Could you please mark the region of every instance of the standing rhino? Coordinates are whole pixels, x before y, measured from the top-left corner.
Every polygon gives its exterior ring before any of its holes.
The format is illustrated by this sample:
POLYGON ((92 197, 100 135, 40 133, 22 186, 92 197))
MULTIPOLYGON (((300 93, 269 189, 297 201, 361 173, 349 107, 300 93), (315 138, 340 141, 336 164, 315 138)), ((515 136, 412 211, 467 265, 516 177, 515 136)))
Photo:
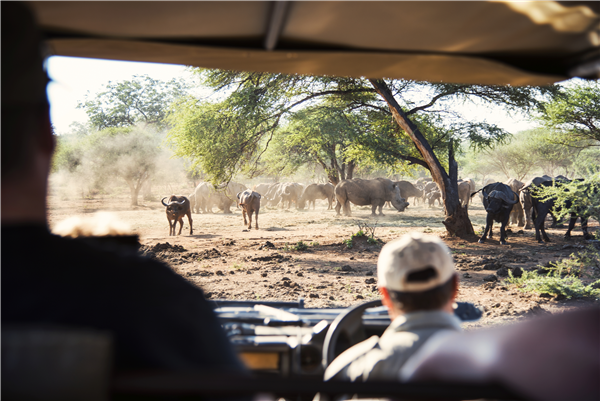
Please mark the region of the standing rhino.
POLYGON ((242 209, 242 213, 244 220, 244 224, 248 224, 248 230, 251 230, 252 224, 252 214, 255 213, 255 229, 259 230, 258 229, 258 212, 259 214, 261 195, 257 192, 255 192, 247 188, 246 190, 237 194, 239 205, 242 209), (248 222, 246 221, 246 214, 248 217, 248 222))
POLYGON ((382 208, 386 201, 390 201, 399 212, 404 211, 409 204, 405 199, 401 197, 400 190, 397 184, 390 180, 383 178, 379 178, 371 180, 357 179, 342 180, 335 188, 335 194, 337 201, 336 207, 335 207, 337 215, 340 215, 340 210, 343 205, 345 216, 351 216, 350 202, 358 206, 372 205, 372 215, 375 215, 376 209, 379 208, 379 215, 383 217, 382 208))
POLYGON ((271 187, 275 184, 269 183, 259 183, 261 184, 257 184, 253 187, 253 191, 257 192, 263 196, 266 195, 270 187, 271 187))
POLYGON ((217 191, 212 184, 205 182, 200 184, 196 187, 195 194, 196 203, 202 209, 203 213, 209 212, 213 213, 213 207, 216 206, 225 213, 231 213, 230 208, 234 201, 234 198, 230 197, 223 191, 217 191))
POLYGON ((239 201, 237 197, 237 194, 246 190, 247 188, 246 186, 240 183, 233 182, 229 182, 225 191, 225 195, 229 197, 231 199, 236 201, 236 207, 240 208, 239 207, 239 201))
POLYGON ((287 201, 287 210, 291 207, 292 202, 298 206, 298 201, 304 189, 302 184, 291 182, 293 183, 287 183, 281 186, 280 190, 280 194, 282 202, 282 205, 284 208, 287 201))
POLYGON ((442 206, 441 201, 441 192, 436 188, 435 190, 431 191, 427 194, 426 199, 427 199, 429 208, 433 207, 436 201, 438 202, 438 206, 442 206))
POLYGON ((285 207, 286 201, 288 210, 293 202, 297 204, 297 202, 301 195, 304 188, 301 184, 292 182, 285 183, 277 184, 269 189, 265 197, 268 201, 270 206, 277 206, 282 201, 282 207, 285 207))
POLYGON ((475 181, 469 178, 465 178, 457 181, 458 183, 459 201, 463 207, 468 206, 471 198, 471 194, 475 191, 475 181))
POLYGON ((328 210, 333 209, 333 201, 335 197, 334 190, 335 189, 333 185, 329 183, 325 184, 318 184, 314 183, 307 186, 303 191, 298 202, 298 208, 303 210, 307 201, 309 209, 312 202, 313 208, 314 211, 315 207, 315 199, 326 199, 328 202, 328 210))
POLYGON ((427 183, 432 182, 433 182, 433 179, 430 177, 419 177, 415 182, 416 185, 420 187, 424 187, 427 183))
POLYGON ((190 201, 190 205, 192 213, 199 213, 199 204, 196 200, 195 192, 188 196, 188 198, 190 201))
POLYGON ((281 197, 279 194, 281 186, 286 184, 280 183, 276 183, 271 185, 268 189, 265 194, 262 194, 267 201, 268 206, 277 206, 277 205, 281 199, 281 197))
MULTIPOLYGON (((517 202, 513 207, 510 215, 509 224, 514 224, 520 227, 525 225, 524 218, 524 210, 521 202, 517 202)), ((510 187, 514 193, 519 194, 521 190, 524 186, 524 183, 514 178, 511 178, 505 183, 510 187)))
POLYGON ((423 198, 424 192, 423 190, 418 188, 414 185, 408 181, 401 180, 395 182, 400 189, 401 196, 408 200, 410 197, 414 197, 413 203, 416 204, 418 198, 423 198))

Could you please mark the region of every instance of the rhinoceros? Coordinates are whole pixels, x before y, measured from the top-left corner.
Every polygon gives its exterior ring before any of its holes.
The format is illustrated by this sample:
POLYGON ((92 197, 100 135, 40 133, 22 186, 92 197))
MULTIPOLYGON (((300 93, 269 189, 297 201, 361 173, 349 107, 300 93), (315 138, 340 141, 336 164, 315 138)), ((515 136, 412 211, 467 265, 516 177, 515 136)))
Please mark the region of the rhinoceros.
POLYGON ((211 183, 203 182, 196 187, 195 192, 195 196, 196 204, 198 204, 204 213, 208 212, 213 213, 213 207, 216 206, 225 213, 231 213, 230 208, 234 201, 235 197, 233 198, 229 197, 224 191, 217 191, 211 183))
POLYGON ((382 208, 386 201, 390 201, 393 206, 400 212, 404 211, 409 204, 405 199, 401 197, 400 190, 397 184, 388 179, 382 178, 367 180, 356 178, 357 179, 343 180, 335 186, 335 192, 337 203, 335 208, 337 215, 340 215, 340 210, 343 205, 345 216, 351 216, 350 202, 358 206, 372 205, 372 215, 376 215, 376 209, 379 208, 379 215, 383 217, 382 208))
POLYGON ((298 208, 302 211, 305 207, 307 201, 309 210, 312 202, 313 210, 315 209, 315 199, 324 199, 328 201, 328 210, 333 208, 332 204, 335 197, 334 194, 334 187, 331 183, 323 184, 318 184, 314 183, 307 186, 302 193, 298 202, 298 208))

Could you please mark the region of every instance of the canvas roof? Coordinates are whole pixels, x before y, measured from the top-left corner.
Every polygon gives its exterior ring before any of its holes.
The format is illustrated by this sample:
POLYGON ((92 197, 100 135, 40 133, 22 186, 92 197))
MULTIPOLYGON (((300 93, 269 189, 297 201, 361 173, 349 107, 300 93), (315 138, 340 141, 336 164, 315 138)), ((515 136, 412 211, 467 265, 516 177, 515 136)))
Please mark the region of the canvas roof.
POLYGON ((386 1, 307 1, 273 2, 258 1, 144 2, 41 2, 31 2, 55 55, 180 64, 221 69, 377 78, 395 78, 462 83, 529 85, 544 85, 576 76, 594 78, 600 77, 600 2, 561 2, 549 1, 517 2, 495 1, 488 2, 386 1))

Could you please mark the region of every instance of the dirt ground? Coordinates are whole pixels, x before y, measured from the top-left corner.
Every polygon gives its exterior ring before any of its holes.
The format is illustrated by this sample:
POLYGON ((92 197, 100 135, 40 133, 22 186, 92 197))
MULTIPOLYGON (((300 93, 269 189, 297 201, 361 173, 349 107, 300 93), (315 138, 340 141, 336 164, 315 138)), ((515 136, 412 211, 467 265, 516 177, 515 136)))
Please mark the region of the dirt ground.
MULTIPOLYGON (((578 224, 571 240, 562 239, 565 229, 547 229, 553 242, 538 245, 533 230, 523 230, 513 226, 506 246, 499 245, 499 229, 496 225, 494 238, 480 245, 475 237, 471 239, 447 238, 442 224, 443 214, 441 207, 410 206, 402 213, 384 208, 384 217, 370 217, 370 208, 352 206, 353 217, 335 217, 335 210, 328 210, 325 201, 317 202, 316 210, 262 208, 259 217, 259 230, 246 230, 240 210, 233 207, 230 215, 216 209, 214 214, 193 214, 194 233, 190 236, 187 218, 181 235, 170 237, 167 219, 158 197, 153 201, 140 201, 140 206, 130 207, 127 192, 114 195, 99 195, 91 199, 66 199, 52 194, 49 199, 49 217, 51 229, 58 222, 72 216, 81 216, 100 211, 110 211, 140 236, 143 252, 166 262, 179 274, 203 289, 207 298, 216 299, 280 300, 294 301, 304 297, 306 307, 343 307, 378 298, 376 266, 380 245, 412 230, 438 235, 444 239, 452 251, 460 278, 460 292, 458 300, 472 302, 484 310, 484 317, 477 322, 465 324, 467 328, 489 326, 590 305, 598 301, 590 299, 567 300, 522 293, 516 288, 503 282, 507 268, 535 269, 540 265, 567 257, 586 244, 578 224), (364 238, 355 240, 351 249, 344 242, 359 230, 358 223, 375 226, 375 237, 381 240, 379 244, 369 244, 364 238), (306 250, 296 250, 299 241, 308 246, 306 250)), ((481 230, 485 223, 485 211, 477 199, 468 210, 476 232, 481 230)), ((598 222, 590 220, 590 231, 598 230, 598 222)))

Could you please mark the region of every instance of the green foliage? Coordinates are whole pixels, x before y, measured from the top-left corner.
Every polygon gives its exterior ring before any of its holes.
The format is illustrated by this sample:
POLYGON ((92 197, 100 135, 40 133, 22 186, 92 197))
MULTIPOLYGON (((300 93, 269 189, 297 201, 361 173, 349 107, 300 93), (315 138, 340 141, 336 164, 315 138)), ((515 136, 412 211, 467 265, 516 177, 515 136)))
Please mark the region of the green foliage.
POLYGON ((177 99, 185 95, 188 88, 184 81, 173 79, 168 82, 153 79, 147 76, 134 76, 132 80, 106 84, 105 90, 92 97, 87 96, 83 102, 79 102, 77 108, 84 109, 94 127, 100 130, 107 128, 124 127, 131 126, 141 123, 158 127, 164 126, 164 119, 168 113, 169 106, 177 99))
POLYGON ((85 146, 84 142, 79 140, 79 138, 73 135, 62 135, 56 137, 56 147, 52 161, 52 172, 65 171, 72 173, 76 172, 82 163, 85 150, 85 146))
POLYGON ((296 251, 304 251, 308 249, 308 245, 306 244, 302 241, 298 241, 294 247, 292 248, 296 251))
POLYGON ((554 199, 554 205, 553 212, 558 219, 562 218, 573 212, 578 214, 579 216, 592 217, 600 222, 600 173, 597 173, 584 180, 580 181, 572 181, 568 183, 562 183, 558 182, 553 186, 532 188, 532 193, 539 194, 543 200, 550 199, 554 199))
POLYGON ((534 271, 530 272, 524 271, 521 277, 518 278, 513 276, 509 269, 509 277, 506 281, 517 286, 521 292, 533 292, 541 294, 561 295, 569 299, 575 297, 591 297, 600 298, 600 289, 596 288, 600 282, 598 278, 600 266, 600 254, 596 248, 590 245, 585 249, 573 254, 569 257, 557 262, 551 263, 549 267, 544 268, 549 272, 545 274, 540 274, 534 271), (593 280, 590 284, 586 285, 581 280, 582 277, 593 280))
POLYGON ((548 128, 557 131, 553 142, 578 147, 596 146, 600 145, 600 86, 598 81, 573 80, 561 88, 560 96, 555 97, 544 103, 544 108, 539 116, 539 120, 548 128))
MULTIPOLYGON (((224 95, 219 103, 177 102, 169 122, 174 126, 168 141, 178 156, 187 158, 197 167, 208 174, 214 182, 226 181, 238 172, 251 176, 268 171, 272 173, 288 173, 309 162, 323 167, 332 181, 351 175, 353 169, 362 166, 410 171, 416 166, 427 167, 428 161, 414 145, 411 139, 394 121, 387 105, 377 94, 369 80, 361 79, 207 70, 196 71, 203 84, 224 95)), ((482 86, 442 84, 398 80, 389 82, 392 92, 425 137, 437 159, 443 164, 447 163, 448 148, 453 147, 456 152, 462 139, 469 140, 473 147, 488 148, 497 142, 507 140, 508 133, 493 125, 482 123, 474 123, 461 117, 457 110, 452 110, 452 102, 465 102, 476 97, 481 103, 502 104, 510 108, 530 109, 537 105, 536 95, 553 91, 547 88, 486 87, 482 86)))
POLYGON ((561 173, 567 173, 578 159, 580 150, 563 144, 553 143, 554 133, 544 128, 539 128, 520 132, 514 135, 511 141, 480 152, 472 150, 460 158, 464 174, 477 176, 481 175, 485 176, 496 173, 503 173, 506 178, 515 178, 522 181, 534 171, 540 169, 545 174, 555 176, 561 173))
POLYGON ((524 271, 521 277, 517 278, 512 276, 509 270, 509 277, 506 281, 517 286, 520 291, 525 292, 532 292, 540 294, 561 295, 568 299, 580 297, 591 297, 600 298, 600 289, 595 289, 594 285, 600 282, 599 280, 586 286, 582 282, 578 277, 568 275, 562 276, 556 273, 550 273, 547 275, 541 275, 534 271, 530 272, 524 271))
POLYGON ((100 131, 93 131, 85 135, 63 135, 58 137, 58 146, 53 159, 53 172, 59 172, 63 171, 78 177, 82 181, 86 181, 92 188, 97 189, 117 178, 124 179, 130 188, 132 205, 137 205, 138 195, 142 185, 155 173, 158 164, 159 150, 159 138, 155 132, 135 127, 127 127, 123 128, 110 128, 100 131))
POLYGON ((221 104, 201 103, 188 99, 178 103, 173 114, 166 119, 172 126, 167 138, 167 144, 174 152, 176 156, 189 160, 191 169, 198 169, 206 172, 209 176, 213 185, 230 181, 234 174, 243 169, 245 165, 251 164, 254 154, 248 144, 256 137, 261 135, 260 127, 253 128, 251 119, 237 118, 234 111, 221 104), (245 148, 247 152, 240 151, 245 148))
POLYGON ((573 162, 572 167, 573 173, 575 177, 588 177, 595 174, 600 173, 600 147, 591 147, 584 149, 582 149, 573 162))
POLYGON ((363 230, 361 228, 360 230, 352 235, 352 238, 358 237, 362 237, 366 236, 363 230))
POLYGON ((342 243, 346 245, 348 249, 352 248, 354 243, 354 239, 357 238, 367 237, 367 243, 373 245, 379 244, 379 240, 374 237, 374 233, 376 228, 376 224, 370 226, 368 222, 357 222, 359 229, 356 233, 352 234, 350 239, 343 240, 342 243))
POLYGON ((526 131, 522 134, 526 136, 523 145, 523 152, 529 155, 534 162, 536 166, 541 168, 544 173, 554 177, 559 174, 559 169, 566 172, 570 169, 574 161, 578 158, 579 149, 561 144, 553 143, 554 132, 544 129, 535 129, 526 131))
POLYGON ((521 181, 536 165, 536 160, 531 155, 531 149, 527 148, 530 142, 523 136, 521 136, 509 143, 500 145, 492 149, 483 151, 481 157, 486 160, 488 164, 496 168, 496 171, 501 172, 508 178, 514 177, 521 181))

